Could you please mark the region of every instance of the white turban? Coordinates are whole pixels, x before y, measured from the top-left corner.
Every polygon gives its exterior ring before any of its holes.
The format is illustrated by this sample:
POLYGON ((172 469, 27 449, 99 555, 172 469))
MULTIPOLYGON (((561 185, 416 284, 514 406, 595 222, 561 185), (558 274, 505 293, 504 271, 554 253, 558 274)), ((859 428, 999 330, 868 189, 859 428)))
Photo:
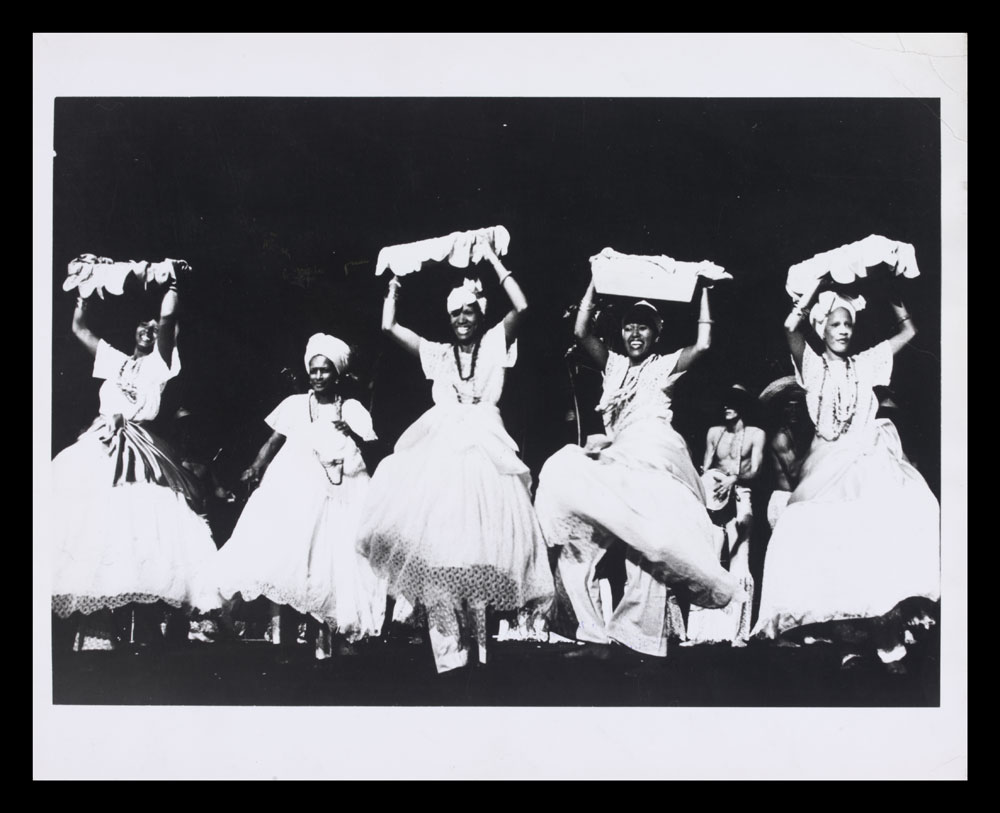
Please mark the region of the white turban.
POLYGON ((866 302, 862 296, 848 297, 830 290, 826 290, 821 293, 810 311, 810 321, 817 334, 822 338, 824 334, 827 319, 832 311, 841 308, 846 309, 851 314, 852 320, 856 320, 857 312, 864 309, 866 302))
POLYGON ((482 293, 482 286, 479 281, 466 278, 461 285, 452 290, 447 298, 447 311, 451 313, 463 307, 474 303, 478 304, 481 314, 486 315, 486 300, 482 293))
POLYGON ((317 333, 310 337, 307 344, 304 362, 308 372, 310 360, 317 355, 325 356, 334 366, 338 374, 342 374, 347 367, 350 357, 350 348, 345 342, 329 334, 317 333))

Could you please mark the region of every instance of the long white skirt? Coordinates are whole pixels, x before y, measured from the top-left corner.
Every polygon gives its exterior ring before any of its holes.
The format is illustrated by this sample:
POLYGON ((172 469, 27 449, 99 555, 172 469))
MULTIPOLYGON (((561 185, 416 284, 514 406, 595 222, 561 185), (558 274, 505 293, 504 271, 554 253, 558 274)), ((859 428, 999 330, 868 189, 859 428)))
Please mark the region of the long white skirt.
POLYGON ((705 506, 703 490, 682 437, 665 421, 655 420, 633 425, 597 454, 587 454, 578 446, 566 446, 548 459, 541 472, 536 507, 548 544, 566 546, 578 558, 592 558, 614 538, 619 538, 649 561, 657 577, 667 585, 685 587, 696 606, 725 607, 736 594, 742 597, 737 581, 721 566, 715 553, 714 530, 705 506))
POLYGON ((90 431, 53 459, 54 491, 54 517, 52 611, 63 618, 78 610, 86 614, 103 609, 114 609, 132 603, 153 603, 161 600, 170 605, 207 611, 222 605, 209 571, 216 549, 207 522, 190 508, 183 495, 168 487, 148 482, 112 484, 114 464, 105 445, 90 431))
POLYGON ((766 553, 760 612, 753 634, 772 639, 791 629, 807 624, 846 619, 873 618, 885 615, 904 599, 918 597, 936 600, 940 598, 940 552, 939 505, 918 471, 904 459, 897 431, 890 421, 878 421, 869 434, 827 442, 817 438, 803 467, 802 479, 777 523, 766 553))
POLYGON ((381 634, 386 608, 386 584, 355 549, 356 534, 370 479, 365 470, 345 477, 339 485, 332 485, 312 452, 289 439, 270 464, 259 488, 250 497, 228 542, 218 551, 217 578, 221 593, 228 599, 239 593, 246 602, 264 596, 279 604, 285 604, 327 623, 331 628, 353 640, 381 634))
POLYGON ((384 459, 373 476, 358 538, 358 548, 370 561, 374 569, 389 580, 389 592, 414 604, 460 610, 465 606, 490 606, 500 610, 515 610, 528 605, 539 606, 551 601, 554 588, 545 545, 529 495, 530 473, 516 454, 517 447, 504 429, 498 410, 490 405, 453 405, 433 406, 401 435, 393 454, 384 459))

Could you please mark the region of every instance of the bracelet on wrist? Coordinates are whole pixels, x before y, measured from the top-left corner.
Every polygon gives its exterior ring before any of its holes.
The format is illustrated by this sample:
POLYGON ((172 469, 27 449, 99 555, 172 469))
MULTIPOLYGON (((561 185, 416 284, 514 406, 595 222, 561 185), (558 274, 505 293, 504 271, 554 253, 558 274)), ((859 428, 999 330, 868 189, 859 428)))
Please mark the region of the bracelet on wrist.
POLYGON ((499 278, 498 283, 501 287, 512 275, 512 272, 508 270, 503 274, 499 278))
POLYGON ((902 324, 903 322, 911 320, 913 318, 908 314, 898 319, 897 324, 902 324))

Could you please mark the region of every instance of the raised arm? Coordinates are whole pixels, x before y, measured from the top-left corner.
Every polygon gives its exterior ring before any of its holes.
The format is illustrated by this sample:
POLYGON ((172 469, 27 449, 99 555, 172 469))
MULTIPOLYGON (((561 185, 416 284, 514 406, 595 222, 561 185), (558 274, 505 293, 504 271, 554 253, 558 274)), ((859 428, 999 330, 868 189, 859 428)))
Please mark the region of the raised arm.
POLYGON ((264 472, 273 458, 283 445, 286 439, 284 435, 275 430, 261 447, 253 463, 242 473, 240 478, 241 482, 249 482, 252 488, 256 488, 259 484, 264 472))
POLYGON ((157 337, 157 347, 158 351, 168 367, 171 365, 172 355, 176 342, 178 329, 177 314, 179 307, 179 297, 176 279, 172 278, 161 302, 159 318, 159 327, 157 337))
MULTIPOLYGON (((794 305, 784 324, 788 346, 797 370, 801 371, 802 357, 806 344, 813 341, 811 332, 803 333, 801 329, 802 322, 805 321, 821 285, 821 279, 817 279, 814 285, 809 288, 798 300, 794 305)), ((819 352, 823 351, 819 348, 815 348, 819 352)))
POLYGON ((77 298, 72 321, 72 330, 74 334, 84 346, 92 357, 96 356, 100 339, 91 331, 86 322, 87 301, 81 297, 77 298))
POLYGON ((420 336, 413 331, 398 324, 396 320, 396 305, 399 293, 402 285, 397 277, 393 276, 390 280, 386 297, 384 301, 381 327, 383 333, 387 335, 403 348, 419 358, 420 336))
POLYGON ((898 331, 887 340, 894 355, 904 348, 917 334, 917 330, 903 303, 889 302, 897 318, 898 331))
POLYGON ((507 270, 492 248, 487 244, 484 250, 484 256, 490 261, 498 275, 499 286, 505 291, 512 303, 512 308, 505 316, 503 320, 506 342, 509 347, 514 340, 528 309, 528 302, 521 288, 512 275, 511 271, 507 270))
POLYGON ((606 367, 608 356, 608 350, 605 343, 591 333, 592 319, 598 307, 594 304, 595 288, 593 280, 592 279, 580 303, 574 328, 574 335, 577 343, 581 345, 595 362, 602 373, 606 367))
POLYGON ((690 368, 711 346, 713 320, 711 316, 709 300, 709 288, 706 284, 702 289, 701 293, 697 335, 695 344, 686 347, 682 350, 675 368, 676 372, 683 372, 690 368))

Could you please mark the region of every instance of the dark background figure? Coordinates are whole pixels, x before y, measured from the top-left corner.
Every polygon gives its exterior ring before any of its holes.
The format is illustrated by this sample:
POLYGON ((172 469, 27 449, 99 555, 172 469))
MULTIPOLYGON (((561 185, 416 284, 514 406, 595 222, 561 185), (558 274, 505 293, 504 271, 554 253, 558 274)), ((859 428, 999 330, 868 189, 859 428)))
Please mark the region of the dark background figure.
MULTIPOLYGON (((798 484, 801 465, 808 453, 814 434, 814 429, 806 407, 804 392, 792 376, 777 378, 760 393, 756 410, 767 436, 763 473, 753 494, 754 504, 760 508, 759 521, 755 523, 751 549, 751 572, 759 585, 762 577, 767 544, 777 518, 786 505, 791 493, 798 484)), ((754 598, 754 622, 760 601, 761 590, 756 590, 754 598)))
MULTIPOLYGON (((713 302, 718 328, 710 358, 678 383, 674 422, 698 459, 712 415, 712 392, 718 381, 739 379, 755 392, 791 367, 779 326, 789 302, 783 286, 788 265, 875 232, 914 244, 922 275, 908 287, 908 300, 922 327, 912 351, 900 357, 893 383, 900 401, 910 404, 911 449, 935 494, 940 491, 940 127, 938 101, 933 99, 145 98, 60 98, 55 101, 53 263, 53 453, 67 446, 95 409, 97 390, 67 329, 74 299, 58 290, 70 259, 86 251, 122 260, 181 256, 193 266, 183 336, 185 405, 212 425, 213 444, 230 460, 247 460, 267 432, 261 417, 289 390, 284 370, 297 368, 300 346, 315 331, 333 331, 357 348, 356 372, 386 447, 430 404, 429 384, 377 331, 384 281, 373 274, 381 246, 503 223, 512 235, 509 263, 518 269, 534 315, 520 340, 522 359, 510 376, 501 405, 504 422, 535 475, 550 454, 577 436, 574 410, 587 430, 599 423, 593 410, 600 377, 570 357, 579 407, 574 407, 565 353, 572 343, 572 318, 562 318, 589 274, 588 258, 603 248, 717 262, 735 276, 713 302)), ((461 274, 434 271, 401 304, 400 319, 432 339, 441 339, 440 303, 461 274)), ((682 346, 694 337, 682 304, 666 304, 664 346, 682 346)), ((875 313, 859 325, 855 339, 860 350, 884 331, 875 313)), ((607 330, 619 318, 608 312, 596 330, 607 330)))

